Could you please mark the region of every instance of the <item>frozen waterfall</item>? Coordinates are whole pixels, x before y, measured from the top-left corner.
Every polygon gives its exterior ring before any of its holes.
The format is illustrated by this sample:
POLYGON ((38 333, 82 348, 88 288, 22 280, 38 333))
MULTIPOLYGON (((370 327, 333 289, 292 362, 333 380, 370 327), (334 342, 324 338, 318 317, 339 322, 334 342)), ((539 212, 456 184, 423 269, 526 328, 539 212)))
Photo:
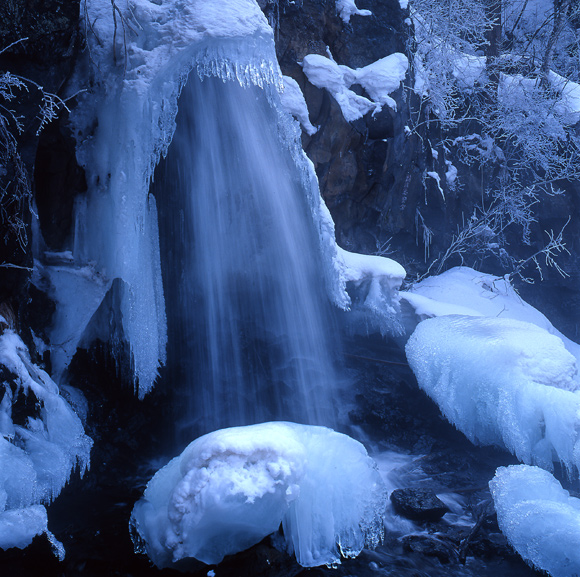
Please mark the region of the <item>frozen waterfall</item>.
POLYGON ((291 133, 293 121, 276 106, 277 93, 251 85, 247 86, 213 77, 202 80, 192 72, 180 98, 176 130, 167 158, 156 176, 154 189, 160 213, 160 236, 169 330, 168 364, 170 381, 190 391, 188 413, 194 421, 186 423, 187 432, 202 433, 226 426, 242 425, 282 418, 310 424, 333 424, 332 398, 337 380, 332 360, 336 351, 321 262, 319 242, 308 204, 303 172, 293 158, 291 133))

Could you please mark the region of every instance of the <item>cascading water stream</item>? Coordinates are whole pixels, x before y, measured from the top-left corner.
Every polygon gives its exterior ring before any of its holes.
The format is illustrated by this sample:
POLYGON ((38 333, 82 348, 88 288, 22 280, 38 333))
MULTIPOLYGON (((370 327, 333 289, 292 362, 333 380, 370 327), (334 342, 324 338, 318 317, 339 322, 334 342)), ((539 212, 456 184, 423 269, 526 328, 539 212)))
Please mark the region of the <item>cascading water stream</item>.
POLYGON ((180 96, 177 129, 167 156, 156 177, 155 190, 160 212, 161 246, 169 332, 168 363, 169 378, 176 384, 182 383, 188 392, 184 431, 189 437, 222 427, 282 419, 311 424, 335 425, 332 404, 337 381, 332 361, 336 351, 332 321, 321 272, 319 241, 313 226, 300 171, 292 156, 287 138, 289 118, 282 115, 264 89, 213 78, 200 79, 193 73, 180 96))

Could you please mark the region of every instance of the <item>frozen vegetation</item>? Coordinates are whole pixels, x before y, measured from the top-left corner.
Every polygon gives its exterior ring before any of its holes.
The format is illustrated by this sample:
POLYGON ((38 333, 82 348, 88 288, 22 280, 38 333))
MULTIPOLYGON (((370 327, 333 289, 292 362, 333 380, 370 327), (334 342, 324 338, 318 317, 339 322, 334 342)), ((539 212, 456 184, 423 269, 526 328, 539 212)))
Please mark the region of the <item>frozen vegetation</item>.
POLYGON ((85 434, 80 420, 71 407, 60 395, 58 387, 46 373, 31 362, 27 348, 17 334, 7 328, 0 336, 0 364, 14 376, 13 380, 5 378, 0 393, 0 549, 27 547, 36 535, 46 533, 60 558, 64 556, 62 545, 55 540, 47 529, 47 514, 44 505, 58 496, 74 469, 78 468, 82 474, 87 469, 92 442, 85 434), (24 405, 29 413, 22 422, 22 409, 24 405), (13 416, 13 409, 18 406, 18 416, 13 416))
POLYGON ((570 577, 580 574, 580 499, 572 497, 551 474, 537 467, 520 465, 499 468, 490 484, 499 526, 511 545, 522 557, 528 563, 538 570, 545 571, 553 577, 570 577))
POLYGON ((295 555, 299 563, 306 567, 339 563, 341 558, 358 556, 364 546, 375 547, 382 537, 386 492, 375 464, 361 444, 349 437, 327 428, 283 422, 273 422, 256 425, 219 430, 197 439, 153 477, 133 512, 131 524, 137 549, 146 553, 158 567, 167 567, 180 560, 192 557, 208 564, 220 563, 224 556, 244 550, 283 527, 284 537, 280 545, 295 555))
POLYGON ((476 444, 504 446, 525 463, 552 469, 552 461, 560 461, 570 472, 580 465, 577 447, 580 440, 580 395, 575 358, 568 352, 559 338, 530 323, 505 318, 450 315, 425 320, 419 324, 406 345, 407 358, 420 386, 439 406, 444 416, 476 444))

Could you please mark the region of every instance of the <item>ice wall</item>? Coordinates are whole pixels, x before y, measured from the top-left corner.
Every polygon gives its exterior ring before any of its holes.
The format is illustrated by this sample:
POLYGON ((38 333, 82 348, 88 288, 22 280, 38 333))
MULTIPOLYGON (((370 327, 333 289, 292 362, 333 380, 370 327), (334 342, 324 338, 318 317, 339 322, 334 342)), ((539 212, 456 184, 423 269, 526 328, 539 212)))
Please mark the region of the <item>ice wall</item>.
POLYGON ((383 535, 382 517, 386 506, 386 491, 375 464, 361 444, 347 436, 323 427, 314 427, 282 422, 274 422, 215 431, 196 440, 153 477, 133 511, 131 523, 133 537, 137 550, 147 554, 158 568, 168 567, 181 560, 193 557, 207 564, 218 564, 225 556, 244 550, 276 531, 283 524, 285 546, 304 567, 340 563, 341 557, 356 557, 364 547, 376 547, 383 535))
MULTIPOLYGON (((89 188, 86 199, 78 204, 75 235, 74 262, 79 270, 90 264, 108 287, 114 278, 122 279, 124 287, 120 296, 122 325, 130 345, 135 376, 141 396, 153 386, 159 366, 165 362, 167 337, 163 289, 161 281, 156 200, 148 193, 152 173, 161 155, 165 154, 174 132, 178 96, 187 74, 192 69, 201 77, 213 76, 247 85, 282 87, 281 77, 276 59, 272 31, 255 0, 230 0, 220 3, 199 1, 167 0, 162 3, 145 0, 137 0, 127 7, 104 0, 89 0, 82 4, 88 48, 87 65, 96 88, 83 97, 72 118, 78 142, 78 158, 86 170, 89 188)), ((342 306, 349 306, 344 285, 334 267, 336 246, 321 235, 321 248, 331 297, 342 306)), ((65 365, 80 338, 78 327, 73 331, 66 321, 79 306, 59 308, 56 325, 63 328, 52 335, 54 342, 67 342, 69 351, 55 353, 65 365)), ((302 167, 312 213, 321 232, 327 233, 328 223, 321 224, 321 207, 315 179, 301 150, 294 145, 294 158, 302 167)))

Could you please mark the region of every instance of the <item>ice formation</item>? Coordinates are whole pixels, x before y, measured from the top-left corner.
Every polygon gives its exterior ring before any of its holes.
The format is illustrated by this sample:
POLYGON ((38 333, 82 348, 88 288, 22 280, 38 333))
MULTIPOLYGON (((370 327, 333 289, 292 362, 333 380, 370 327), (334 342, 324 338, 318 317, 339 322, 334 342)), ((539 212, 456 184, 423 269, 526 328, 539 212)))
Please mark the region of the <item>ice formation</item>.
POLYGON ((62 547, 47 530, 47 517, 43 503, 48 503, 58 496, 74 469, 78 467, 82 475, 88 466, 92 441, 85 435, 81 422, 69 405, 60 395, 58 387, 45 372, 32 363, 25 345, 15 332, 7 328, 0 336, 0 364, 13 376, 0 382, 0 491, 0 548, 26 547, 36 535, 46 533, 53 543, 59 556, 64 554, 62 547), (13 407, 30 397, 37 413, 28 415, 25 422, 13 414, 13 407))
MULTIPOLYGON (((73 255, 74 261, 64 273, 79 277, 90 268, 98 282, 93 293, 115 291, 114 300, 119 303, 118 323, 130 346, 136 384, 142 397, 153 386, 160 365, 165 362, 167 338, 164 295, 161 280, 156 201, 148 192, 153 171, 161 155, 165 155, 174 132, 178 95, 191 69, 202 78, 211 76, 239 83, 244 86, 255 85, 264 88, 273 107, 279 108, 282 79, 276 58, 272 30, 255 0, 229 0, 220 3, 199 1, 167 0, 162 3, 137 0, 125 9, 106 0, 87 0, 83 5, 89 55, 86 63, 97 89, 82 97, 72 119, 78 143, 78 159, 86 170, 89 190, 86 197, 77 201, 73 255)), ((314 223, 321 233, 320 242, 325 277, 331 300, 344 309, 349 303, 339 271, 332 269, 338 261, 334 241, 329 242, 326 211, 320 200, 315 176, 300 147, 283 140, 280 146, 288 147, 302 173, 314 223)), ((82 338, 88 339, 84 326, 71 326, 70 318, 90 319, 95 306, 91 299, 82 312, 71 300, 56 296, 59 305, 52 341, 67 344, 66 350, 54 351, 61 371, 82 338)), ((401 54, 395 58, 388 77, 399 74, 401 54)), ((305 114, 300 100, 290 98, 295 113, 305 114)), ((378 71, 386 90, 391 90, 388 78, 378 71)), ((381 89, 368 79, 369 90, 381 89)), ((374 110, 381 104, 371 103, 374 110)))
POLYGON ((316 54, 310 54, 304 57, 302 64, 303 71, 308 79, 314 86, 328 90, 340 106, 345 119, 349 122, 362 118, 366 114, 370 112, 374 114, 380 111, 385 104, 396 110, 396 102, 388 95, 400 87, 400 83, 404 80, 408 67, 408 60, 406 56, 400 53, 394 53, 388 56, 361 68, 353 69, 343 65, 339 65, 332 59, 316 54), (362 86, 371 99, 355 94, 350 88, 354 83, 362 86))
POLYGON ((338 247, 338 256, 342 271, 352 303, 349 321, 356 332, 367 332, 371 329, 379 331, 383 336, 402 333, 403 329, 400 321, 399 294, 398 290, 406 275, 405 269, 394 260, 381 256, 352 253, 338 247))
POLYGON ((546 571, 553 577, 572 577, 580 574, 580 500, 571 496, 550 473, 536 467, 521 465, 499 468, 489 485, 497 512, 498 524, 510 543, 523 559, 538 570, 546 571))
POLYGON ((312 125, 309 119, 308 111, 304 96, 297 82, 292 78, 287 76, 283 76, 283 80, 284 88, 280 95, 282 106, 299 121, 301 125, 307 134, 312 135, 317 132, 317 128, 312 125))
POLYGON ((418 321, 437 316, 453 314, 507 318, 528 322, 536 325, 561 339, 569 352, 575 356, 578 366, 580 366, 580 346, 561 334, 542 313, 523 300, 515 291, 508 279, 480 272, 468 267, 455 267, 437 276, 428 277, 413 286, 407 291, 400 293, 400 299, 410 304, 416 317, 412 322, 413 326, 418 321))
POLYGON ((197 439, 153 477, 133 511, 131 523, 134 540, 139 550, 147 553, 157 567, 167 567, 182 559, 193 557, 208 564, 218 564, 224 556, 244 550, 283 527, 285 546, 304 567, 339 563, 341 558, 357 556, 365 546, 376 546, 382 536, 382 516, 387 502, 384 486, 375 464, 361 444, 349 437, 327 428, 302 425, 286 422, 271 422, 257 425, 219 430, 197 439))
POLYGON ((452 315, 432 318, 419 323, 406 346, 407 357, 420 386, 439 406, 444 415, 475 444, 504 446, 521 461, 551 470, 553 461, 559 461, 571 472, 580 465, 580 395, 575 358, 567 351, 559 338, 532 324, 505 318, 452 315))
MULTIPOLYGON (((79 268, 92 264, 105 283, 120 278, 119 294, 123 331, 130 345, 133 366, 141 397, 153 386, 159 366, 166 358, 166 325, 159 256, 156 202, 148 190, 154 167, 171 140, 180 88, 189 70, 195 67, 200 75, 215 75, 245 83, 264 84, 278 79, 271 29, 254 0, 230 0, 225 3, 169 1, 161 3, 138 0, 120 14, 113 14, 116 7, 107 0, 89 0, 83 5, 92 74, 100 87, 98 92, 87 95, 76 110, 73 120, 78 141, 78 158, 86 170, 89 191, 85 202, 78 202, 74 249, 75 265, 79 268), (126 34, 121 34, 117 27, 122 27, 126 34)), ((60 310, 56 325, 66 327, 61 319, 72 316, 70 310, 60 310)), ((72 336, 64 332, 52 336, 56 342, 67 342, 72 336)))

